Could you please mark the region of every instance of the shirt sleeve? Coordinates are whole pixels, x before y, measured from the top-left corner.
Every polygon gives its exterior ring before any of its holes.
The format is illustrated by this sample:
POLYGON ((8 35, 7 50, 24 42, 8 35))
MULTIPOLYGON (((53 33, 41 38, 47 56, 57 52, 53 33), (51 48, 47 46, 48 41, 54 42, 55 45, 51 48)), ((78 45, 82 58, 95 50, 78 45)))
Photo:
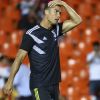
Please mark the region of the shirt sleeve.
POLYGON ((31 36, 27 34, 24 34, 21 45, 20 44, 20 49, 22 49, 28 52, 29 53, 30 52, 32 48, 35 43, 35 42, 31 36))

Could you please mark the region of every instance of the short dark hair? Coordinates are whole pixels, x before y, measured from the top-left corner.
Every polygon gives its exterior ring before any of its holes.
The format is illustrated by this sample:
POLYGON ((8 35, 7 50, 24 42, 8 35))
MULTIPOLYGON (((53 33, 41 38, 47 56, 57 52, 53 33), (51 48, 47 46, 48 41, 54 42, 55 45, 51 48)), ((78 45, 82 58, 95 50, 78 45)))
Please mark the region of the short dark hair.
MULTIPOLYGON (((44 7, 44 10, 48 9, 49 8, 50 8, 47 3, 46 3, 44 7)), ((60 7, 62 6, 60 5, 56 5, 60 7)))
POLYGON ((47 10, 49 8, 47 3, 46 5, 45 3, 44 10, 47 10))
POLYGON ((0 55, 0 60, 1 62, 4 58, 4 57, 1 53, 0 55))
POLYGON ((93 42, 93 46, 100 46, 100 43, 98 41, 94 41, 96 42, 93 42))

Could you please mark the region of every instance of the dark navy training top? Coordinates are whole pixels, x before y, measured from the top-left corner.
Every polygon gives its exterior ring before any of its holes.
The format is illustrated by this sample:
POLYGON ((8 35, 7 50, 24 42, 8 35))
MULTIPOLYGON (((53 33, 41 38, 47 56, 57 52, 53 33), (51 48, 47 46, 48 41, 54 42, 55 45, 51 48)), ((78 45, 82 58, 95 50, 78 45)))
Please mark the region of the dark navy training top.
POLYGON ((37 87, 45 86, 49 86, 54 84, 58 84, 61 80, 60 64, 59 55, 59 49, 57 39, 58 41, 58 37, 62 35, 62 24, 60 23, 58 24, 53 26, 52 29, 49 30, 39 25, 37 25, 27 31, 26 34, 24 34, 20 48, 21 49, 26 50, 28 53, 28 57, 29 57, 31 73, 30 76, 30 87, 31 89, 37 87))

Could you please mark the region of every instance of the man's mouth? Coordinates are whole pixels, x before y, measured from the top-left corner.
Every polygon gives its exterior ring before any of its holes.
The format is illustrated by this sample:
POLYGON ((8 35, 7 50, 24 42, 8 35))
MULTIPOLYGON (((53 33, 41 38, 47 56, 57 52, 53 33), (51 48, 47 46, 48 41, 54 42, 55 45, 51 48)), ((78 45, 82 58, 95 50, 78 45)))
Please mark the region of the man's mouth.
POLYGON ((58 22, 59 19, 54 19, 58 22))

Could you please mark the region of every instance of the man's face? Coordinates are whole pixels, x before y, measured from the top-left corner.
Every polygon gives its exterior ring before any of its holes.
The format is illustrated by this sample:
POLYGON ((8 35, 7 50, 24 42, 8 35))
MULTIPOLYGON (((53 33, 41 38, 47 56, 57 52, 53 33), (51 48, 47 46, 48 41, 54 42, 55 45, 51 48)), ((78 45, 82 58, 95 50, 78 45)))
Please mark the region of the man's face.
POLYGON ((100 51, 100 45, 96 46, 94 46, 94 50, 97 52, 100 51))
POLYGON ((52 24, 54 24, 58 23, 59 19, 60 21, 61 11, 61 7, 59 6, 55 6, 50 8, 49 7, 47 17, 48 21, 52 24))

